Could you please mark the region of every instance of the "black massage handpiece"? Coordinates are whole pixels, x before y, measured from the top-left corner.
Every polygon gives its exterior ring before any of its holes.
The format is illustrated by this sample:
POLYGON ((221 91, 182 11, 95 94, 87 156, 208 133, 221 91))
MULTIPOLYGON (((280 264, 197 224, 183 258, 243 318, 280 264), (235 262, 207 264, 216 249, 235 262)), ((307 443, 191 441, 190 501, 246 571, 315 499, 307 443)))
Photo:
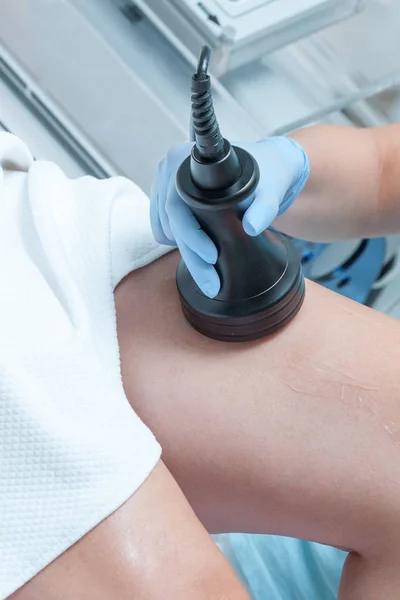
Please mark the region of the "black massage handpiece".
POLYGON ((177 271, 177 284, 184 314, 189 323, 202 334, 221 341, 245 342, 270 335, 289 323, 299 310, 304 299, 305 287, 301 264, 298 256, 289 239, 275 232, 268 231, 255 237, 248 236, 243 229, 242 218, 256 190, 259 179, 259 168, 255 160, 247 151, 233 146, 221 136, 215 115, 211 93, 211 81, 207 72, 211 49, 206 46, 202 50, 197 71, 192 80, 192 134, 195 142, 191 155, 181 165, 177 174, 177 189, 198 220, 201 226, 214 242, 218 250, 216 269, 221 279, 221 289, 217 296, 211 299, 204 295, 196 284, 182 260, 177 271))

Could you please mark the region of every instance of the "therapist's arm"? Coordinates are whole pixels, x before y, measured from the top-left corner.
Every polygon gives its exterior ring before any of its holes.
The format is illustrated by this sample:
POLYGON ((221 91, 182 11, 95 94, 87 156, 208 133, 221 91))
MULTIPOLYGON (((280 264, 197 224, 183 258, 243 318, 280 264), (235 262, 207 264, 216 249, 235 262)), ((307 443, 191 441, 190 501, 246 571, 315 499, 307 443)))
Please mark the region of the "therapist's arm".
POLYGON ((235 576, 230 566, 192 512, 181 491, 164 465, 160 463, 134 496, 117 511, 78 542, 16 593, 11 596, 10 600, 199 600, 250 600, 235 576))
POLYGON ((287 234, 312 241, 332 241, 351 238, 382 236, 400 231, 400 123, 387 126, 368 129, 359 129, 343 126, 316 126, 297 131, 290 136, 302 145, 309 157, 311 166, 310 177, 305 188, 288 212, 277 220, 275 225, 287 234))

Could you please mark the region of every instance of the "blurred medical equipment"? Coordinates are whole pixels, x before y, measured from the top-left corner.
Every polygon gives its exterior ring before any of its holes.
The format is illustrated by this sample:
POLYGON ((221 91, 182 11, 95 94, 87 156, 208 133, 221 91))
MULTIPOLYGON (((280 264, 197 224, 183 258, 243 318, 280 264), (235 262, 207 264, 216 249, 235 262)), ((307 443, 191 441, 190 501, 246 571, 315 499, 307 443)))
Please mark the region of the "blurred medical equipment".
POLYGON ((370 300, 373 287, 382 276, 385 266, 386 244, 385 238, 366 239, 338 244, 319 244, 311 243, 300 240, 294 240, 295 246, 300 254, 305 276, 329 289, 361 303, 366 303, 370 300))
POLYGON ((188 51, 196 56, 199 48, 205 41, 214 49, 212 66, 214 74, 221 75, 232 69, 245 65, 279 48, 309 35, 360 10, 366 0, 203 0, 134 0, 134 5, 142 11, 164 35, 173 34, 184 44, 188 51))

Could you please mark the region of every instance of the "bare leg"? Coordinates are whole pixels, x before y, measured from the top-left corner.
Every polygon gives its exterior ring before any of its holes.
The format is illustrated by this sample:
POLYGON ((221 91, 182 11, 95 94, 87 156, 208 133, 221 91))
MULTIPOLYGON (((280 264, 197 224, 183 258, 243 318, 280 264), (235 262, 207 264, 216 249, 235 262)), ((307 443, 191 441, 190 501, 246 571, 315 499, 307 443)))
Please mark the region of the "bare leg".
POLYGON ((17 592, 11 596, 10 600, 173 600, 181 599, 198 600, 220 600, 225 597, 234 600, 249 600, 247 595, 237 580, 232 570, 195 517, 166 468, 160 463, 133 497, 122 507, 88 534, 17 592))
POLYGON ((178 256, 170 255, 125 279, 116 292, 120 342, 125 388, 133 407, 155 433, 163 446, 165 461, 198 514, 210 531, 235 531, 275 533, 305 538, 353 550, 346 567, 342 588, 342 599, 399 598, 400 589, 400 445, 400 377, 397 373, 400 357, 400 324, 309 283, 304 308, 291 325, 273 338, 253 344, 231 345, 208 340, 192 330, 182 317, 175 287, 174 277, 178 256))

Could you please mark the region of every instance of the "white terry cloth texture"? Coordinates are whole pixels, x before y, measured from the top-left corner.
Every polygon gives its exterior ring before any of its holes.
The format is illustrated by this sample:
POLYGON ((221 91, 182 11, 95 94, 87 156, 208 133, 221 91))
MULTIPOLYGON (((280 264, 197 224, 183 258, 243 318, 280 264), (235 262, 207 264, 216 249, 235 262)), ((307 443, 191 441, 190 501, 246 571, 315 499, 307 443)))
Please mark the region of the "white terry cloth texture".
POLYGON ((45 161, 34 161, 27 147, 14 135, 2 133, 0 137, 0 271, 1 277, 0 318, 0 600, 5 599, 125 502, 140 486, 158 462, 161 450, 152 434, 130 407, 122 387, 113 289, 126 274, 150 262, 170 249, 155 244, 150 228, 148 199, 136 185, 121 176, 101 181, 88 177, 69 180, 55 164, 45 161))

